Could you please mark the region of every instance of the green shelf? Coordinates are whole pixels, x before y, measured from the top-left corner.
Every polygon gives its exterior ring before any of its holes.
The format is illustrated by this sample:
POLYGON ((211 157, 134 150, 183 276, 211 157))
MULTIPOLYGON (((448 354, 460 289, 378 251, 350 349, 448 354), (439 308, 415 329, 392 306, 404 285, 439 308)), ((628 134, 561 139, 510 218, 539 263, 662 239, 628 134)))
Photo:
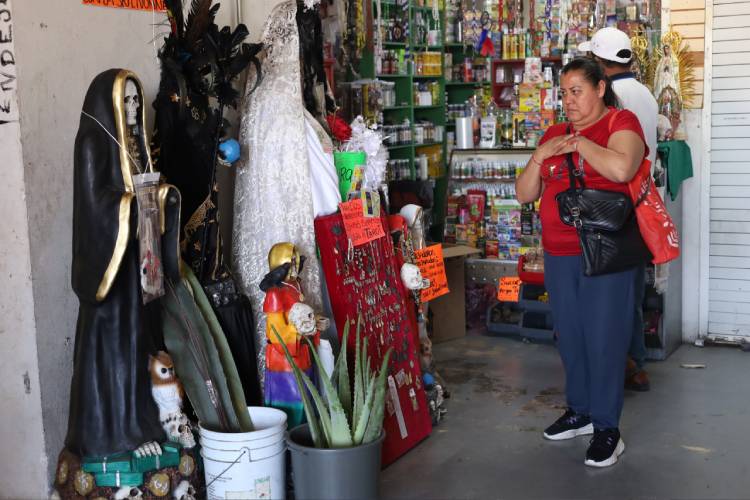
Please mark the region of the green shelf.
POLYGON ((414 146, 414 144, 405 144, 403 145, 397 145, 387 146, 387 149, 391 150, 400 149, 410 148, 414 146))
MULTIPOLYGON (((376 74, 377 68, 373 46, 372 34, 368 33, 368 41, 362 55, 358 67, 353 67, 349 75, 350 79, 369 78, 377 78, 395 84, 395 105, 383 108, 384 122, 391 124, 402 124, 406 119, 412 125, 412 133, 417 122, 427 120, 438 126, 445 126, 446 103, 451 101, 443 98, 447 89, 445 76, 441 70, 444 63, 444 55, 448 50, 445 41, 445 22, 446 12, 444 8, 439 8, 438 23, 432 23, 432 5, 416 6, 417 0, 407 0, 403 2, 391 0, 380 0, 381 5, 386 6, 383 10, 384 17, 393 16, 408 19, 411 27, 415 26, 416 19, 420 17, 431 26, 439 26, 440 33, 438 39, 431 39, 435 44, 426 43, 428 39, 422 39, 417 43, 416 37, 409 36, 403 41, 383 41, 382 46, 388 49, 403 49, 412 54, 418 54, 430 51, 441 55, 435 62, 440 64, 439 74, 429 75, 401 74, 376 74), (419 83, 431 83, 438 86, 441 103, 428 106, 416 106, 413 94, 414 85, 419 83)), ((440 173, 445 173, 448 157, 444 142, 432 142, 420 144, 403 144, 387 146, 391 158, 409 161, 412 179, 416 178, 416 170, 415 155, 416 149, 431 146, 436 149, 441 145, 439 163, 440 173)), ((445 178, 439 178, 433 181, 434 193, 434 214, 436 222, 444 220, 445 202, 448 184, 445 178)), ((434 226, 434 234, 441 236, 437 241, 442 240, 441 222, 434 226)), ((459 87, 450 89, 459 93, 463 88, 459 87)), ((371 0, 373 14, 376 0, 371 0)), ((468 92, 470 87, 463 87, 468 92)))
POLYGON ((477 87, 490 86, 492 82, 471 82, 451 81, 446 81, 446 85, 449 86, 467 86, 477 87))

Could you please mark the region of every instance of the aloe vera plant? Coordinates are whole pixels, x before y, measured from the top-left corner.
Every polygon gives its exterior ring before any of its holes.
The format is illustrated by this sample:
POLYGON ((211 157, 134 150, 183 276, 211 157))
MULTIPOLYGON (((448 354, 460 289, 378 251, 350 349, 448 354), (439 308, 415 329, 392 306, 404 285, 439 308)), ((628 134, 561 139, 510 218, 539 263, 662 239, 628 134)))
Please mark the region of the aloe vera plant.
POLYGON ((302 400, 312 439, 316 448, 342 448, 362 445, 376 440, 381 435, 384 412, 387 372, 391 349, 386 352, 378 372, 372 372, 370 365, 370 358, 367 353, 367 338, 360 342, 361 316, 357 323, 355 346, 355 357, 353 395, 347 360, 347 344, 349 332, 349 323, 347 319, 342 338, 342 345, 330 379, 326 374, 314 345, 308 338, 304 337, 310 347, 318 372, 321 376, 325 397, 321 395, 310 378, 298 367, 276 329, 271 327, 284 351, 287 359, 293 371, 302 400))

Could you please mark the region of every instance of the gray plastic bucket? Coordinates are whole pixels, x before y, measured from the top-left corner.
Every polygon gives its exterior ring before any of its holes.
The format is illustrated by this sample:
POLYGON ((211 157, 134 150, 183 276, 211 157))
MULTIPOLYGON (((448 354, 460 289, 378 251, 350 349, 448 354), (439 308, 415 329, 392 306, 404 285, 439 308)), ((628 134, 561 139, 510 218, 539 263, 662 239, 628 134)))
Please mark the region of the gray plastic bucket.
POLYGON ((325 500, 375 499, 379 498, 379 484, 381 465, 381 451, 384 433, 374 442, 350 448, 330 449, 314 448, 307 423, 291 429, 288 439, 288 446, 291 452, 292 472, 295 500, 325 500))

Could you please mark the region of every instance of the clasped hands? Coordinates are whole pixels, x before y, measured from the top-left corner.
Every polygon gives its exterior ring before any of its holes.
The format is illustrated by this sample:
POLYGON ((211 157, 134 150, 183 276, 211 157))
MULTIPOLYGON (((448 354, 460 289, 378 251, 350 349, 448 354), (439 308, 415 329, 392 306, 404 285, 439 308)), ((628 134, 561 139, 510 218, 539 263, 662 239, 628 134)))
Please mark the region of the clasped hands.
POLYGON ((566 134, 564 135, 555 137, 546 142, 538 147, 532 155, 531 159, 532 163, 536 163, 540 166, 546 159, 556 156, 572 153, 578 151, 580 143, 589 140, 584 137, 577 134, 566 134))

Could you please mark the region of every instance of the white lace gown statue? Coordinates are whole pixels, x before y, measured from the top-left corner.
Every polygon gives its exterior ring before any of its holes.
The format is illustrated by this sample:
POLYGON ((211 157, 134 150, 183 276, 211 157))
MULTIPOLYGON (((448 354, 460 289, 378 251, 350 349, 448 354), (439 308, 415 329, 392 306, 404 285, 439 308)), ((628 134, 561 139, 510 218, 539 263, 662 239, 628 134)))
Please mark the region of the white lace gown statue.
MULTIPOLYGON (((267 55, 262 67, 263 77, 257 89, 243 101, 240 131, 242 154, 235 182, 233 233, 233 263, 242 291, 250 298, 256 322, 256 341, 260 374, 264 374, 266 337, 263 304, 265 294, 259 288, 259 283, 268 271, 268 252, 276 242, 292 242, 307 259, 301 277, 306 302, 316 311, 322 311, 320 268, 317 261, 314 228, 314 213, 300 72, 298 31, 296 23, 296 1, 285 1, 275 7, 266 23, 262 39, 267 55)), ((252 74, 247 80, 248 90, 252 88, 255 78, 252 74)))

